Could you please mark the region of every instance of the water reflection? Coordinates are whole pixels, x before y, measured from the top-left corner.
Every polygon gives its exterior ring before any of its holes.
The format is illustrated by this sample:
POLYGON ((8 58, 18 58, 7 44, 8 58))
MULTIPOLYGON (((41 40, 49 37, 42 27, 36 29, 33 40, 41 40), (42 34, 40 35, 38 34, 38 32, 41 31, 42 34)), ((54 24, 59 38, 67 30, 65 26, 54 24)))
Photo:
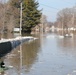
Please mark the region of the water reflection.
POLYGON ((67 49, 70 48, 74 48, 75 44, 75 40, 74 42, 75 39, 69 38, 65 38, 61 40, 58 40, 58 43, 60 47, 67 48, 67 49))
MULTIPOLYGON (((25 72, 29 72, 31 69, 34 63, 37 62, 38 58, 38 54, 40 51, 39 47, 40 49, 40 41, 38 38, 37 40, 30 42, 29 42, 22 44, 22 70, 21 72, 20 63, 21 63, 20 60, 20 47, 19 46, 9 54, 7 55, 5 60, 6 60, 7 63, 8 61, 10 62, 6 65, 11 65, 15 68, 11 70, 15 71, 15 73, 19 74, 19 73, 24 71, 25 72)), ((13 73, 12 75, 14 75, 13 73)))
POLYGON ((39 51, 38 47, 39 47, 38 43, 35 41, 33 42, 32 42, 28 45, 27 43, 24 47, 23 45, 23 65, 25 65, 26 70, 29 71, 30 71, 30 69, 35 62, 36 62, 38 58, 36 57, 39 55, 37 55, 39 51))
POLYGON ((76 57, 76 36, 75 36, 71 38, 66 38, 59 40, 61 39, 57 40, 58 46, 63 52, 68 53, 70 53, 73 57, 75 55, 76 57))
MULTIPOLYGON (((21 71, 23 74, 21 75, 68 75, 70 71, 71 72, 75 72, 76 70, 76 49, 75 51, 76 47, 76 38, 75 34, 73 38, 69 37, 63 38, 58 38, 58 35, 56 34, 50 34, 52 33, 48 34, 44 35, 46 36, 42 35, 32 35, 39 38, 38 39, 34 41, 22 44, 21 46, 22 50, 21 49, 22 53, 22 59, 20 62, 20 46, 19 46, 6 56, 4 60, 7 66, 13 66, 13 68, 8 70, 8 71, 4 72, 6 73, 8 72, 8 75, 20 75, 21 71), (50 37, 46 38, 46 37, 50 35, 50 37), (20 66, 20 64, 22 60, 22 64, 20 66), (22 65, 22 69, 21 67, 22 65)), ((13 35, 12 37, 14 37, 13 35)))

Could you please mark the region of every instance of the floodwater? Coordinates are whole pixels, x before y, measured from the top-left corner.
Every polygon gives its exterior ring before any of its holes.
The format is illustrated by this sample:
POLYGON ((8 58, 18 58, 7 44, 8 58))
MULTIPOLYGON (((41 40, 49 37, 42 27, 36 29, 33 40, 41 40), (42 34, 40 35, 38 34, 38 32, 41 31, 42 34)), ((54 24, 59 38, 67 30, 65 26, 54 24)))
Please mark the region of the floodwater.
POLYGON ((66 37, 62 38, 57 35, 58 34, 49 33, 48 34, 40 35, 33 35, 38 38, 38 39, 26 43, 26 42, 16 48, 17 49, 12 50, 12 52, 6 55, 3 59, 5 63, 6 66, 11 67, 7 70, 5 71, 0 75, 76 75, 76 35, 75 35, 72 37, 66 37))

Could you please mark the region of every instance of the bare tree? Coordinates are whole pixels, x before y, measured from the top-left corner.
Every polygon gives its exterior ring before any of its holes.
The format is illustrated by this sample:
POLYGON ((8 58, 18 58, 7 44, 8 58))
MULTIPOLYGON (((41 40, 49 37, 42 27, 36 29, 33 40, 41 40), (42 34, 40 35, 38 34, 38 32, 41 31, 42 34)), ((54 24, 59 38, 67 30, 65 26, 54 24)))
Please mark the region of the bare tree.
POLYGON ((75 23, 76 19, 76 7, 72 7, 74 8, 66 8, 58 12, 57 17, 57 22, 60 22, 58 23, 59 27, 62 27, 63 24, 63 28, 75 27, 76 25, 76 21, 75 23))

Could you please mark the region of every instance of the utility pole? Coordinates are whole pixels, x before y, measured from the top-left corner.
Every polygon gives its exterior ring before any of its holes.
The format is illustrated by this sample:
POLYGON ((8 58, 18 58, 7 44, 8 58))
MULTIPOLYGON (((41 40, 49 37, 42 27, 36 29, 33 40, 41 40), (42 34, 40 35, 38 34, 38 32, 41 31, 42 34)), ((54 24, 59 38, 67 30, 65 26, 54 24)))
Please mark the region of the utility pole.
MULTIPOLYGON (((22 24, 22 0, 20 0, 20 36, 21 36, 22 24)), ((20 75, 22 75, 22 42, 21 40, 20 51, 20 75)))
POLYGON ((73 16, 72 19, 73 17, 72 22, 72 26, 74 26, 74 14, 73 12, 73 16))
POLYGON ((42 14, 41 23, 41 33, 43 36, 43 16, 42 14))
POLYGON ((72 26, 74 29, 75 25, 75 16, 76 8, 73 8, 74 12, 73 13, 72 22, 72 26))
POLYGON ((20 36, 21 36, 22 24, 22 1, 20 4, 20 36))
POLYGON ((41 20, 41 24, 40 33, 43 34, 43 16, 42 14, 41 20))

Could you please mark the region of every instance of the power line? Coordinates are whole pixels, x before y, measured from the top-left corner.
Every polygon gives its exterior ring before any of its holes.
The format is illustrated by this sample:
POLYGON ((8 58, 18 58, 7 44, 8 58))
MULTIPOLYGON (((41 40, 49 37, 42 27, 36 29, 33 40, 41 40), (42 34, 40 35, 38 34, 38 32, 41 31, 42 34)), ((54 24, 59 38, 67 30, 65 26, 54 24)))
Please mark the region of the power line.
POLYGON ((40 5, 41 5, 51 8, 56 10, 60 10, 60 9, 50 6, 40 3, 40 5))
POLYGON ((72 3, 68 1, 63 0, 62 1, 64 2, 64 1, 66 2, 67 3, 72 4, 72 3))
POLYGON ((44 9, 45 12, 52 13, 50 12, 54 13, 58 13, 56 11, 48 10, 49 9, 44 9))
MULTIPOLYGON (((60 9, 50 6, 49 6, 45 4, 39 3, 41 5, 51 8, 56 10, 60 10, 60 9)), ((71 2, 65 1, 66 3, 73 4, 71 2)), ((63 0, 63 2, 64 2, 64 1, 63 0)))

